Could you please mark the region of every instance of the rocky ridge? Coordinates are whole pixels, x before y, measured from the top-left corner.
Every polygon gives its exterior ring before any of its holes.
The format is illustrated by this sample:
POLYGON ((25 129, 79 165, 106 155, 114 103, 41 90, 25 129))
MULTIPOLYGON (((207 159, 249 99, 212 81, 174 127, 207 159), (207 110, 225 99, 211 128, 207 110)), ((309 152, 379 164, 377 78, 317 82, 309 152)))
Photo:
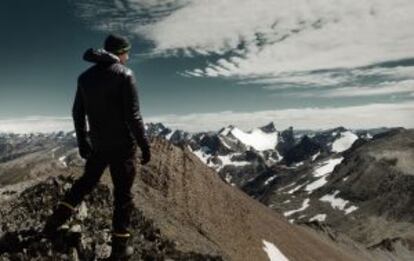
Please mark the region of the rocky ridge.
MULTIPOLYGON (((218 177, 216 173, 189 150, 178 147, 163 139, 157 138, 151 140, 155 158, 146 166, 139 166, 140 174, 133 188, 135 195, 134 201, 136 205, 132 228, 134 232, 135 260, 269 260, 269 251, 277 251, 290 260, 365 260, 366 251, 356 246, 350 250, 349 246, 335 243, 327 237, 318 235, 308 228, 290 224, 284 217, 248 196, 237 188, 230 186, 218 177)), ((2 208, 0 212, 1 228, 0 253, 1 259, 10 260, 32 258, 42 260, 55 256, 69 260, 96 260, 107 255, 108 249, 111 208, 111 182, 108 175, 104 175, 102 183, 84 202, 79 208, 81 214, 71 220, 67 228, 62 230, 63 244, 55 243, 55 247, 48 242, 36 237, 45 217, 63 192, 69 188, 75 178, 81 174, 82 164, 78 166, 67 159, 66 166, 56 165, 56 173, 49 168, 46 173, 39 170, 35 179, 25 179, 23 183, 15 180, 9 185, 3 185, 1 192, 2 208)), ((24 159, 34 161, 43 158, 33 157, 24 159)), ((45 151, 51 149, 46 146, 45 151)))

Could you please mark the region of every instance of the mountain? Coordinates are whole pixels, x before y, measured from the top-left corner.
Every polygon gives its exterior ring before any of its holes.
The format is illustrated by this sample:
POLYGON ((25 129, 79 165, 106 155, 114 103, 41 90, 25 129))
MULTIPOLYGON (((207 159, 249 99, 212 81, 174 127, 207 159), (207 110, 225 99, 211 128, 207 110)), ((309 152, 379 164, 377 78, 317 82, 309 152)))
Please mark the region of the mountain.
POLYGON ((344 236, 362 244, 368 249, 374 250, 378 249, 390 251, 388 258, 392 260, 414 260, 414 195, 413 191, 414 179, 413 171, 414 157, 414 130, 395 129, 391 131, 375 135, 371 140, 361 140, 354 142, 351 148, 345 151, 328 154, 321 154, 316 158, 293 168, 288 168, 281 166, 273 166, 272 183, 265 184, 269 176, 260 177, 245 186, 243 190, 249 194, 283 215, 292 223, 307 225, 327 234, 337 241, 341 241, 344 236))
MULTIPOLYGON (((363 249, 357 252, 333 242, 328 238, 318 235, 309 228, 290 224, 284 217, 225 182, 188 149, 182 149, 163 139, 152 138, 152 148, 154 157, 148 166, 139 166, 140 172, 134 186, 136 208, 133 215, 134 246, 139 250, 135 253, 134 260, 164 260, 169 258, 176 260, 267 260, 278 257, 288 260, 362 260, 363 249)), ((103 257, 108 251, 112 198, 110 193, 111 185, 109 175, 104 175, 101 183, 79 208, 79 212, 69 223, 62 236, 65 240, 56 244, 63 254, 50 253, 50 243, 37 237, 45 217, 57 200, 73 184, 73 178, 81 175, 81 165, 75 164, 68 158, 65 165, 46 164, 40 155, 50 152, 51 147, 45 143, 42 154, 40 149, 21 157, 20 168, 31 166, 36 164, 49 167, 38 171, 36 179, 25 177, 20 180, 4 178, 0 193, 2 207, 0 211, 1 228, 0 247, 0 257, 27 259, 37 257, 50 260, 53 254, 73 260, 103 257)), ((2 172, 2 176, 12 176, 12 172, 2 172)), ((1 164, 2 171, 8 167, 1 164)), ((18 158, 12 160, 16 166, 18 158)), ((49 161, 55 161, 52 156, 49 161)))
POLYGON ((353 131, 340 127, 324 131, 302 130, 295 130, 291 127, 279 132, 272 121, 264 126, 255 128, 249 131, 243 131, 232 124, 217 131, 193 133, 188 133, 181 130, 172 130, 159 123, 152 123, 148 124, 149 133, 154 137, 162 137, 179 146, 188 148, 206 164, 216 170, 221 178, 230 184, 241 188, 260 176, 265 176, 272 172, 272 166, 279 165, 293 166, 318 155, 325 155, 345 151, 357 140, 367 140, 376 134, 388 131, 388 129, 360 130, 353 131))
MULTIPOLYGON (((400 128, 389 129, 383 128, 368 130, 349 130, 343 127, 339 127, 330 130, 314 131, 296 131, 291 128, 277 133, 278 140, 275 148, 263 151, 251 147, 248 152, 241 148, 232 147, 232 153, 248 153, 250 157, 245 157, 245 163, 241 164, 231 157, 225 161, 207 161, 211 159, 225 157, 225 151, 216 156, 212 153, 199 154, 197 150, 193 152, 204 160, 206 164, 216 170, 226 182, 241 189, 252 197, 262 202, 283 215, 292 223, 305 225, 322 232, 338 241, 344 240, 347 244, 360 243, 370 250, 379 249, 388 251, 391 260, 413 260, 412 220, 413 216, 410 211, 414 201, 412 191, 406 186, 412 186, 409 175, 402 175, 398 179, 393 176, 382 175, 378 173, 393 173, 393 163, 398 162, 414 161, 412 143, 408 138, 411 132, 400 128), (379 166, 367 155, 373 144, 387 143, 391 144, 388 151, 379 146, 377 154, 389 154, 399 151, 403 148, 411 153, 406 154, 396 153, 394 158, 382 160, 379 166), (344 177, 337 180, 337 187, 332 186, 330 179, 339 170, 360 158, 364 158, 364 164, 346 168, 348 174, 353 173, 354 180, 344 177), (405 135, 406 144, 395 142, 405 135), (383 230, 376 229, 376 222, 385 226, 383 230), (272 161, 265 157, 269 155, 279 155, 272 161), (351 195, 348 190, 358 188, 362 191, 354 191, 351 195), (390 218, 401 215, 405 217, 400 219, 390 218), (375 192, 366 188, 377 188, 375 192), (390 179, 396 181, 389 184, 390 179), (383 200, 377 199, 381 195, 383 200)), ((210 137, 228 136, 235 127, 229 126, 215 133, 209 133, 210 137)), ((251 131, 250 135, 264 129, 269 133, 278 132, 272 123, 251 131)), ((377 258, 384 258, 381 253, 377 258)))
MULTIPOLYGON (((135 231, 143 241, 137 244, 142 250, 137 258, 175 258, 179 260, 241 260, 245 257, 254 258, 249 260, 268 260, 270 254, 282 255, 290 260, 343 260, 412 260, 412 211, 411 175, 397 174, 396 169, 407 173, 413 161, 412 131, 401 129, 350 130, 342 127, 319 131, 287 129, 279 132, 272 123, 246 132, 234 126, 227 126, 216 132, 189 133, 181 130, 172 130, 159 123, 145 125, 153 141, 154 159, 150 165, 143 167, 135 188, 137 205, 135 231), (322 254, 308 255, 311 248, 324 249, 322 254), (333 251, 340 256, 327 258, 333 251), (394 156, 381 158, 381 154, 394 156), (382 230, 375 224, 381 224, 382 230)), ((3 209, 0 213, 2 219, 0 249, 8 249, 2 243, 18 238, 16 254, 21 255, 24 248, 28 251, 27 243, 33 241, 33 235, 53 203, 52 199, 40 195, 56 195, 69 187, 73 179, 82 172, 84 161, 79 158, 74 132, 23 134, 0 133, 0 193, 3 209), (23 216, 30 217, 23 231, 16 230, 17 222, 23 216), (40 201, 48 207, 32 210, 14 206, 40 205, 40 201)), ((103 210, 111 207, 110 181, 106 176, 98 193, 85 201, 90 213, 106 218, 91 220, 82 230, 86 238, 76 252, 80 256, 103 256, 107 245, 109 214, 103 210), (95 227, 104 227, 106 232, 96 231, 95 227), (103 199, 95 209, 96 198, 103 199), (99 242, 94 242, 95 234, 101 238, 99 242)), ((72 227, 80 222, 75 218, 72 227)), ((40 249, 49 249, 42 244, 40 249)))

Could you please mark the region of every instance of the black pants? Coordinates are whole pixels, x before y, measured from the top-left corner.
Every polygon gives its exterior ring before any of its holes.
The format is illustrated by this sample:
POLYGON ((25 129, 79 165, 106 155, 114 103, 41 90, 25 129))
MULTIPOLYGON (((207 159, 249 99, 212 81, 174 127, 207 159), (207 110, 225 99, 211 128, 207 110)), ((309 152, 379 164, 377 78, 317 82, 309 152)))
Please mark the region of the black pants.
POLYGON ((113 232, 123 234, 128 233, 128 228, 130 224, 130 217, 133 206, 134 208, 133 197, 131 190, 136 174, 135 161, 136 163, 135 153, 137 149, 136 145, 132 145, 110 150, 95 152, 87 159, 83 175, 77 180, 76 180, 71 189, 65 196, 64 201, 74 206, 78 205, 83 200, 84 196, 91 192, 93 188, 97 185, 105 169, 109 165, 114 188, 113 195, 114 195, 113 232))

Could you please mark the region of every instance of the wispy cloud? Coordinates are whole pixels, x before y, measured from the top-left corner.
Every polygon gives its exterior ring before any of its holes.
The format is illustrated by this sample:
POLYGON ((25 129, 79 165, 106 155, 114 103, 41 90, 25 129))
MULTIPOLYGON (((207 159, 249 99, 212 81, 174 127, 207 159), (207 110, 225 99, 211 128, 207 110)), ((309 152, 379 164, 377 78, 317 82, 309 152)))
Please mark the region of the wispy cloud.
POLYGON ((32 116, 28 117, 20 118, 16 119, 12 119, 0 120, 0 132, 26 133, 38 133, 36 132, 45 133, 73 130, 73 122, 72 118, 68 117, 58 117, 36 116, 32 116))
POLYGON ((272 120, 279 129, 284 129, 290 126, 301 129, 323 129, 344 126, 350 128, 356 128, 391 127, 400 126, 410 128, 414 128, 414 120, 412 116, 414 113, 414 102, 407 102, 398 104, 372 104, 360 106, 343 107, 337 108, 333 107, 289 109, 260 111, 256 112, 239 112, 227 111, 215 113, 199 113, 184 115, 167 115, 156 117, 150 117, 149 121, 162 122, 173 128, 184 129, 189 131, 216 130, 222 127, 230 124, 238 126, 243 129, 248 130, 266 124, 272 120))
POLYGON ((272 90, 284 89, 288 88, 295 89, 295 87, 321 88, 326 87, 337 87, 335 88, 357 86, 370 84, 373 87, 379 84, 383 84, 389 82, 396 82, 401 81, 414 80, 414 60, 408 66, 393 66, 385 67, 380 64, 375 66, 369 67, 342 69, 336 69, 320 71, 310 72, 284 73, 276 77, 272 76, 241 79, 238 84, 247 85, 260 85, 267 89, 272 90))
POLYGON ((344 87, 332 89, 325 90, 318 90, 310 92, 304 92, 298 93, 296 92, 288 93, 288 95, 292 95, 306 97, 349 97, 372 96, 376 96, 396 94, 409 94, 414 92, 414 80, 406 80, 408 81, 386 82, 382 83, 375 86, 364 86, 344 87))
POLYGON ((136 29, 149 24, 153 24, 177 10, 187 5, 191 0, 81 0, 79 1, 72 1, 77 8, 76 14, 81 18, 86 20, 89 25, 98 30, 113 31, 121 31, 135 33, 136 29))
POLYGON ((411 0, 389 1, 384 0, 370 1, 344 0, 334 1, 318 0, 314 1, 266 0, 260 1, 250 0, 206 1, 194 0, 183 8, 177 10, 159 21, 136 29, 154 42, 159 51, 190 49, 202 54, 229 54, 229 58, 224 58, 200 70, 207 76, 239 76, 276 75, 285 72, 295 72, 336 68, 340 67, 349 68, 390 60, 400 59, 414 56, 414 34, 407 25, 414 23, 414 5, 411 0))
MULTIPOLYGON (((180 129, 192 132, 205 131, 216 131, 223 127, 230 125, 234 125, 246 130, 258 127, 273 121, 278 129, 284 129, 291 126, 297 129, 324 129, 342 126, 349 128, 393 127, 400 126, 408 128, 414 128, 414 120, 412 116, 414 113, 414 101, 397 104, 371 104, 367 105, 336 108, 335 107, 290 109, 258 111, 256 112, 242 112, 226 111, 211 113, 196 113, 184 115, 164 115, 145 117, 145 122, 161 122, 173 129, 180 129)), ((45 117, 36 116, 32 117, 4 120, 0 120, 0 132, 13 132, 17 133, 40 132, 68 131, 73 130, 73 123, 71 117, 45 117)))
MULTIPOLYGON (((371 79, 376 77, 377 81, 371 82, 372 87, 384 81, 396 80, 402 70, 397 63, 389 68, 381 66, 383 62, 398 61, 414 57, 414 32, 411 27, 414 23, 414 2, 410 0, 339 0, 335 1, 325 0, 308 1, 304 0, 182 0, 84 0, 76 2, 82 17, 88 19, 98 28, 106 30, 118 29, 142 36, 154 44, 154 48, 150 51, 152 55, 173 56, 207 56, 214 54, 217 58, 213 59, 199 68, 190 68, 181 74, 192 77, 224 77, 236 79, 243 84, 264 86, 269 89, 334 86, 338 88, 359 86, 372 75, 371 79)), ((401 67, 411 67, 410 77, 414 79, 414 61, 401 67)))
POLYGON ((384 0, 339 0, 335 1, 323 0, 308 1, 304 0, 258 0, 146 0, 142 1, 130 0, 101 1, 93 0, 77 1, 83 17, 91 18, 98 23, 112 22, 127 25, 131 31, 142 35, 155 43, 156 50, 161 52, 182 49, 189 49, 201 55, 231 53, 230 58, 222 59, 203 70, 209 76, 213 70, 219 75, 230 73, 234 75, 245 75, 272 74, 285 72, 360 66, 383 61, 414 57, 414 34, 409 25, 414 24, 414 3, 409 0, 388 1, 384 0))

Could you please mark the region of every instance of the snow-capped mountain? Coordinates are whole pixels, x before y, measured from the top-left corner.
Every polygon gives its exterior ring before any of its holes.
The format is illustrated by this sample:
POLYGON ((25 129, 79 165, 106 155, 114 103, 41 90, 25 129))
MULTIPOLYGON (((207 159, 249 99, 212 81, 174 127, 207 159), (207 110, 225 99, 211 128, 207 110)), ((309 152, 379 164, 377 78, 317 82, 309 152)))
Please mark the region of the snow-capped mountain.
MULTIPOLYGON (((247 131, 230 125, 217 131, 190 133, 180 130, 172 130, 160 123, 145 125, 150 137, 164 140, 169 144, 175 144, 188 154, 195 155, 194 159, 214 172, 227 184, 241 190, 279 214, 291 223, 304 225, 326 235, 337 243, 353 245, 357 242, 370 249, 371 253, 377 257, 372 260, 387 260, 391 255, 394 260, 410 260, 414 255, 411 247, 413 226, 412 195, 412 162, 414 162, 413 133, 402 129, 350 130, 341 127, 323 131, 286 129, 278 131, 273 123, 247 131), (389 229, 383 231, 374 226, 376 221, 389 229)), ((7 184, 18 184, 17 190, 21 190, 42 179, 45 173, 62 174, 82 171, 83 161, 79 156, 74 132, 22 134, 4 133, 0 134, 0 192, 4 198, 11 197, 1 187, 7 184)), ((151 179, 145 181, 159 189, 167 183, 157 183, 151 179)), ((167 153, 163 150, 156 148, 157 153, 167 153)))
POLYGON ((411 260, 414 256, 411 251, 413 233, 401 230, 404 223, 408 221, 407 228, 413 229, 413 216, 409 210, 411 205, 407 202, 414 200, 413 196, 403 196, 404 205, 396 194, 406 193, 408 195, 413 191, 400 183, 404 178, 408 184, 414 182, 408 174, 384 174, 388 171, 394 172, 394 162, 404 162, 400 164, 405 167, 408 161, 414 162, 413 133, 398 129, 349 130, 343 127, 321 131, 296 131, 291 128, 279 132, 272 124, 246 132, 234 126, 228 126, 216 132, 194 134, 190 142, 185 145, 206 164, 217 171, 226 182, 237 187, 281 214, 292 223, 307 225, 337 240, 345 241, 352 245, 350 239, 361 243, 372 250, 391 248, 395 255, 392 260, 411 260), (390 227, 387 231, 373 229, 375 222, 380 222, 390 227), (374 144, 388 144, 388 149, 374 144), (381 193, 382 200, 374 198, 381 193), (406 140, 408 144, 402 144, 400 140, 406 140), (401 203, 390 207, 396 201, 401 203), (388 221, 390 214, 394 221, 388 221), (395 179, 391 184, 387 179, 395 179), (202 142, 198 142, 196 137, 201 138, 202 142), (409 152, 400 153, 401 149, 409 152))
MULTIPOLYGON (((333 242, 323 235, 319 235, 311 230, 291 224, 281 215, 253 199, 235 187, 229 185, 219 178, 214 170, 203 163, 186 147, 180 148, 162 138, 150 138, 153 157, 149 164, 140 167, 141 175, 137 175, 137 180, 133 185, 135 207, 132 212, 130 232, 133 236, 130 242, 136 250, 130 260, 258 260, 301 260, 305 261, 320 260, 339 260, 343 261, 364 260, 378 260, 365 249, 357 251, 343 244, 333 242)), ((101 260, 109 255, 112 202, 111 181, 108 175, 103 176, 99 185, 85 199, 73 217, 61 228, 58 236, 52 243, 39 233, 49 212, 59 199, 73 184, 74 178, 82 174, 82 166, 75 166, 71 159, 66 160, 66 166, 52 166, 56 160, 51 151, 57 145, 52 142, 44 147, 0 164, 1 177, 5 177, 0 187, 0 260, 101 260), (25 175, 13 180, 17 171, 10 169, 5 172, 10 163, 27 170, 25 175), (37 178, 31 177, 33 168, 37 171, 37 178)), ((35 136, 29 143, 29 148, 34 141, 35 136)))
POLYGON ((324 131, 296 131, 292 127, 281 131, 277 130, 273 122, 269 124, 246 131, 232 125, 223 128, 215 132, 188 133, 181 130, 171 130, 160 123, 148 124, 149 133, 154 136, 161 136, 175 144, 189 149, 206 164, 215 169, 224 180, 235 186, 242 187, 252 180, 271 171, 273 165, 282 165, 292 167, 296 164, 301 164, 305 161, 314 158, 342 152, 350 148, 353 143, 359 139, 365 140, 370 138, 370 130, 364 132, 348 130, 342 127, 324 131))
MULTIPOLYGON (((378 249, 387 249, 395 254, 389 260, 413 260, 414 254, 411 250, 414 245, 413 187, 414 181, 412 170, 414 166, 414 134, 413 130, 396 129, 391 131, 375 135, 370 139, 361 139, 355 140, 355 134, 344 131, 329 145, 331 153, 322 150, 308 159, 288 167, 277 164, 273 166, 270 174, 262 175, 245 185, 242 190, 285 216, 291 223, 304 224, 312 227, 339 241, 352 239, 361 243, 371 250, 378 249), (348 145, 353 141, 352 147, 348 145)), ((328 140, 328 134, 323 132, 323 136, 328 140)))
MULTIPOLYGON (((188 148, 207 165, 217 171, 221 178, 232 185, 242 188, 255 179, 273 174, 275 166, 284 166, 290 168, 294 168, 307 162, 312 162, 319 158, 325 158, 330 155, 343 153, 354 143, 358 140, 367 140, 384 130, 372 130, 356 131, 348 130, 342 127, 324 131, 307 131, 295 130, 291 127, 285 130, 279 131, 272 122, 264 126, 255 128, 249 131, 245 131, 235 126, 227 126, 217 131, 190 133, 180 130, 173 130, 168 128, 161 123, 152 123, 146 124, 147 133, 153 137, 161 137, 183 148, 188 148)), ((26 159, 25 154, 29 160, 35 155, 49 164, 56 164, 63 168, 70 164, 81 164, 82 162, 77 153, 77 146, 74 131, 70 132, 60 132, 48 134, 38 133, 21 134, 5 133, 0 133, 0 162, 10 161, 7 166, 13 166, 12 158, 26 159), (40 153, 37 155, 36 151, 47 149, 49 154, 40 153)))

